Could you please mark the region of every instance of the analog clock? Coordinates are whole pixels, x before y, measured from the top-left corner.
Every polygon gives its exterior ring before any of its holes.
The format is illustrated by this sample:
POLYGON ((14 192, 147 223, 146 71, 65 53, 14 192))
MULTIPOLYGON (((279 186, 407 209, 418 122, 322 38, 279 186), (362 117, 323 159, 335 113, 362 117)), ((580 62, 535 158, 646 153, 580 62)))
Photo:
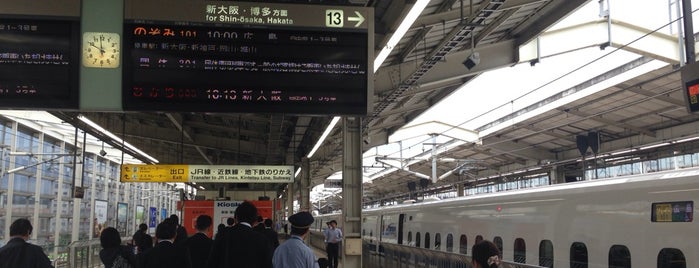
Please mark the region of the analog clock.
POLYGON ((120 37, 117 33, 99 32, 86 32, 83 34, 82 55, 82 62, 85 67, 102 68, 117 68, 120 64, 120 50, 121 48, 120 37))

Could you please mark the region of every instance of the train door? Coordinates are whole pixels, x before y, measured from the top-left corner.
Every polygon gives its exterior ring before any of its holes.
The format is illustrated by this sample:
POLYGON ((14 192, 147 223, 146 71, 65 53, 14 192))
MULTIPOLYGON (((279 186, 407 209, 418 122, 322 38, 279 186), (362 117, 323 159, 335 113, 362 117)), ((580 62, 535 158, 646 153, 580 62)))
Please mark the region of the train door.
POLYGON ((403 226, 405 218, 405 214, 399 214, 398 227, 398 244, 403 244, 403 226))
POLYGON ((383 242, 395 244, 397 243, 398 231, 397 226, 398 228, 398 215, 382 215, 381 220, 380 241, 383 242))

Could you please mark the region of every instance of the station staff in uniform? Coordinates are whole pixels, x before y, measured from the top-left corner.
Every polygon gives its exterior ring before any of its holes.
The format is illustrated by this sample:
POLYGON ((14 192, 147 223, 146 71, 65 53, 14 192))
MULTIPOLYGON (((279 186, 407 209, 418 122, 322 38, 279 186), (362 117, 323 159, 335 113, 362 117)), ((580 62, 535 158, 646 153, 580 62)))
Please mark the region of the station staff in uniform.
POLYGON ((319 268, 318 262, 316 260, 313 252, 304 242, 304 238, 309 234, 309 228, 314 221, 312 215, 308 212, 303 211, 290 216, 288 219, 291 225, 291 235, 290 239, 281 244, 274 252, 273 261, 273 268, 319 268))
POLYGON ((325 238, 326 244, 326 252, 330 263, 329 268, 338 268, 339 252, 339 244, 342 239, 342 234, 341 230, 337 228, 337 223, 335 220, 331 220, 328 224, 329 228, 324 231, 325 238))

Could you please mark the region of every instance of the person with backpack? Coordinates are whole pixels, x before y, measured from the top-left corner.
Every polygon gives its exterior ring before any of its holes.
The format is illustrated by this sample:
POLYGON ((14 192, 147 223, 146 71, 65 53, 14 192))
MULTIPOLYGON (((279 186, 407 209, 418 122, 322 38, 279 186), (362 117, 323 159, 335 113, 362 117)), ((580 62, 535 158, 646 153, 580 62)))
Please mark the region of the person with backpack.
POLYGON ((135 268, 137 264, 137 261, 132 249, 129 247, 121 244, 121 238, 119 233, 114 227, 107 227, 100 232, 100 242, 102 249, 99 254, 100 259, 105 266, 105 268, 135 268))

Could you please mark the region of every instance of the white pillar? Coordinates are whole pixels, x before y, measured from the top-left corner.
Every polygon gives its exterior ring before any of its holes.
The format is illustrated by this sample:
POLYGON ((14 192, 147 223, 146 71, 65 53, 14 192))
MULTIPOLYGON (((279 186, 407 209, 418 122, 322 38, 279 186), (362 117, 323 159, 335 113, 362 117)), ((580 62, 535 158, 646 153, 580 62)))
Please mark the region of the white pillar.
MULTIPOLYGON (((4 240, 9 242, 10 238, 9 231, 12 220, 13 210, 14 206, 13 202, 14 196, 14 173, 9 173, 8 176, 7 202, 5 220, 4 232, 5 236, 4 240)), ((10 151, 14 151, 16 147, 16 142, 18 130, 18 123, 13 121, 12 126, 12 133, 11 138, 10 151)), ((9 156, 10 158, 8 170, 15 168, 16 156, 9 156)))

